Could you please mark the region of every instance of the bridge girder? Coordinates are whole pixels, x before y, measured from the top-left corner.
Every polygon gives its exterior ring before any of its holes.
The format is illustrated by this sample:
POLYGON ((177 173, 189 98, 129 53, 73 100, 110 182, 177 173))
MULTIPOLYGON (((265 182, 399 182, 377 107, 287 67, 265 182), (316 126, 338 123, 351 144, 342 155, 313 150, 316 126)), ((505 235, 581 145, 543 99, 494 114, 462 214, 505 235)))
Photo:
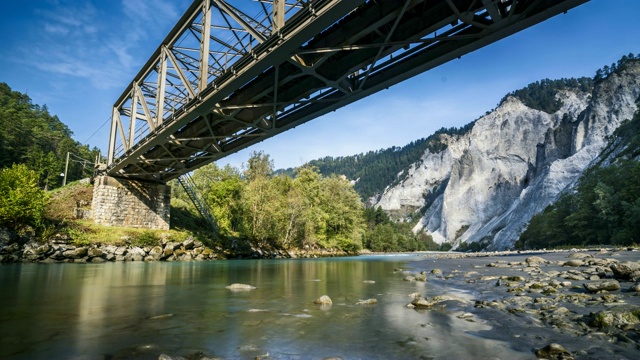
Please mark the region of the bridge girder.
POLYGON ((196 0, 114 105, 107 171, 110 175, 148 181, 165 182, 270 137, 496 41, 588 1, 584 0, 389 0, 367 2, 360 0, 311 0, 285 4, 279 0, 267 6, 260 2, 264 16, 257 19, 221 0, 196 0))

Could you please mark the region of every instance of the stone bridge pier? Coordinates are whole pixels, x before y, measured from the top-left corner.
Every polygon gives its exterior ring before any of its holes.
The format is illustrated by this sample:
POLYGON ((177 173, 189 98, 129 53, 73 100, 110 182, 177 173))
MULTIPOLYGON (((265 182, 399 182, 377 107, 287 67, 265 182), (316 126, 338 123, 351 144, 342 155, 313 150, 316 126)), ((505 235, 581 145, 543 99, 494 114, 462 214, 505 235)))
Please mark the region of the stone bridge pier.
POLYGON ((111 226, 169 230, 170 222, 170 185, 130 180, 103 175, 99 175, 94 178, 94 184, 92 208, 94 223, 111 226))

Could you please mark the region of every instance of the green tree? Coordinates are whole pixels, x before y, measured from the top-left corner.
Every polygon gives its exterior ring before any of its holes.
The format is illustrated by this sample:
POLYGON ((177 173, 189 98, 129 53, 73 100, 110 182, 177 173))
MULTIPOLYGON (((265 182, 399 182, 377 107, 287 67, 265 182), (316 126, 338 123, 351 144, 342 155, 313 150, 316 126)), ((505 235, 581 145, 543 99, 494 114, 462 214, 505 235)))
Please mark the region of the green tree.
POLYGON ((47 194, 38 187, 38 175, 33 171, 28 169, 23 163, 19 165, 14 165, 10 168, 0 169, 0 224, 15 229, 19 228, 24 225, 28 225, 37 227, 41 225, 44 217, 44 213, 47 200, 47 194))

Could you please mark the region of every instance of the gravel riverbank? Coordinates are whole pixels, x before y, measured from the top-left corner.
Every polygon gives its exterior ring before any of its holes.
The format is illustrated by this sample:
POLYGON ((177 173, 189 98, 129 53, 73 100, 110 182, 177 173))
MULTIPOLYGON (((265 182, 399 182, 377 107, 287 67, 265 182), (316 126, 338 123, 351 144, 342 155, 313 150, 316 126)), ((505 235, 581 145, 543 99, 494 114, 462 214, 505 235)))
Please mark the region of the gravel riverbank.
POLYGON ((523 254, 518 252, 461 254, 453 253, 424 255, 424 260, 412 263, 412 269, 399 271, 404 281, 427 281, 427 287, 438 288, 434 295, 415 293, 409 306, 420 312, 429 311, 459 312, 460 321, 482 321, 492 326, 492 330, 481 332, 478 336, 504 341, 519 351, 531 351, 532 357, 556 359, 637 359, 640 354, 640 251, 632 249, 603 249, 595 251, 569 251, 541 252, 523 254))

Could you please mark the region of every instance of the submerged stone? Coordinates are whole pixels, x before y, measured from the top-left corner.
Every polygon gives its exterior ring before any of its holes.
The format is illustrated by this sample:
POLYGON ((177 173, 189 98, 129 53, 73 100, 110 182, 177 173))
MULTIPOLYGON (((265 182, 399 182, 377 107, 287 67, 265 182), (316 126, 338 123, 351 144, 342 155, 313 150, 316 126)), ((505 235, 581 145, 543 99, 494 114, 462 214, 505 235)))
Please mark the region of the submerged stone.
POLYGON ((377 299, 373 298, 369 298, 371 299, 361 300, 360 300, 355 304, 358 305, 371 305, 376 304, 378 303, 377 299))
POLYGON ((234 291, 239 291, 252 290, 257 288, 251 285, 238 283, 235 283, 225 287, 228 289, 234 291))
POLYGON ((332 301, 330 297, 326 295, 322 295, 322 296, 315 300, 314 303, 316 304, 327 305, 332 304, 332 301))
POLYGON ((536 357, 540 359, 559 360, 573 360, 574 358, 569 351, 568 351, 561 345, 556 343, 552 343, 540 349, 537 349, 535 352, 536 357))

